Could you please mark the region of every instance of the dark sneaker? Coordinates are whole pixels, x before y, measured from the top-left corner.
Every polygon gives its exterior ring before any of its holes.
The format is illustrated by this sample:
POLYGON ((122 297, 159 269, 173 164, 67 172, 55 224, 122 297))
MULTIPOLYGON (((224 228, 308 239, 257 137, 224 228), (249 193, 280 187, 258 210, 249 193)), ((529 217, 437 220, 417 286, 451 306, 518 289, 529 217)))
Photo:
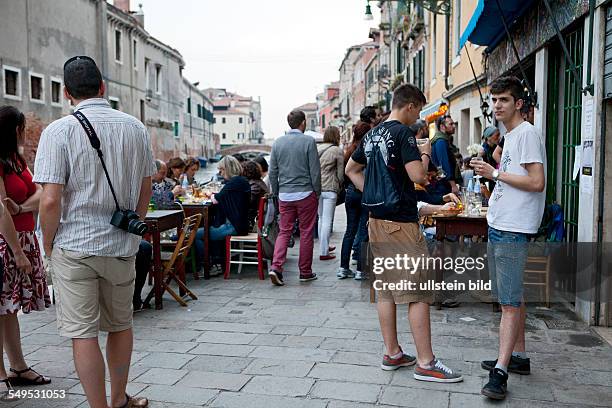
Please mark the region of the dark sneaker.
POLYGON ((489 382, 482 388, 481 393, 489 398, 499 400, 503 400, 505 397, 507 389, 507 383, 508 375, 502 370, 498 368, 495 368, 489 372, 489 382))
POLYGON ((385 354, 383 357, 383 360, 381 364, 381 369, 387 371, 396 370, 402 367, 413 366, 416 362, 416 358, 407 354, 403 353, 403 352, 400 346, 400 351, 402 352, 402 356, 400 358, 394 359, 389 356, 385 354))
POLYGON ((310 274, 312 275, 300 275, 300 279, 299 277, 300 282, 305 282, 312 281, 317 279, 317 275, 314 273, 310 274))
POLYGON ((425 368, 418 366, 415 368, 414 377, 416 380, 433 382, 448 383, 453 383, 462 381, 464 379, 460 373, 454 371, 446 366, 439 360, 435 359, 432 368, 425 368))
POLYGON ((277 271, 271 270, 270 269, 269 274, 272 283, 277 286, 283 286, 284 284, 282 273, 277 271))
POLYGON ((349 269, 340 268, 337 273, 337 278, 340 279, 350 278, 355 276, 355 274, 349 269))
MULTIPOLYGON (((530 375, 530 359, 528 358, 523 359, 523 358, 512 356, 510 362, 508 366, 508 372, 514 373, 522 375, 530 375)), ((497 364, 497 360, 486 360, 481 362, 481 367, 487 371, 491 371, 497 364)))

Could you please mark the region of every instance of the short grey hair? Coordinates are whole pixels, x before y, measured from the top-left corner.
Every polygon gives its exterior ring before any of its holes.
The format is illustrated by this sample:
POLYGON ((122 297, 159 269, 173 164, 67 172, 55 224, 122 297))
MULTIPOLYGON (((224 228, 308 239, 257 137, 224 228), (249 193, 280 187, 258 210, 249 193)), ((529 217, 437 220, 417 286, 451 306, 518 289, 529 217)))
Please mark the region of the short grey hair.
POLYGON ((156 168, 158 172, 159 172, 162 167, 162 166, 166 165, 164 164, 166 163, 159 159, 156 159, 155 162, 156 168))
POLYGON ((219 168, 224 168, 227 178, 231 178, 235 176, 239 176, 242 175, 243 169, 241 163, 237 159, 230 155, 225 155, 220 161, 218 165, 219 168))

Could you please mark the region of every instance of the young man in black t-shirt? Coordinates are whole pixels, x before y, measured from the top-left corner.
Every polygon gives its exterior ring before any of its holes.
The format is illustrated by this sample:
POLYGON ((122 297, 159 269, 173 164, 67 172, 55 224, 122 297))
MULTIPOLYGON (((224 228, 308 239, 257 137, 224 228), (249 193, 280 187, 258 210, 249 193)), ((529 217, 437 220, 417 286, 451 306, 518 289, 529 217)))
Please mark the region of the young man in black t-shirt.
POLYGON ((378 260, 394 258, 398 255, 413 258, 427 256, 427 246, 418 225, 417 202, 414 183, 425 184, 432 146, 427 142, 417 147, 415 134, 408 126, 414 123, 426 101, 422 92, 413 85, 405 84, 394 90, 392 110, 388 120, 371 130, 366 136, 347 164, 346 174, 358 189, 366 192, 375 186, 365 185, 364 171, 373 158, 373 146, 378 145, 386 166, 392 181, 399 196, 399 205, 396 210, 379 218, 370 217, 368 227, 374 267, 373 272, 377 274, 373 283, 378 295, 378 314, 386 350, 381 366, 385 370, 393 370, 418 363, 413 377, 418 380, 437 382, 462 382, 462 375, 443 365, 432 353, 429 305, 433 300, 432 291, 418 290, 418 284, 427 281, 428 271, 422 268, 415 268, 411 271, 399 265, 376 269, 378 260), (403 353, 397 339, 396 304, 409 304, 409 320, 417 353, 417 358, 403 353), (404 282, 416 284, 417 288, 393 288, 388 285, 404 282))

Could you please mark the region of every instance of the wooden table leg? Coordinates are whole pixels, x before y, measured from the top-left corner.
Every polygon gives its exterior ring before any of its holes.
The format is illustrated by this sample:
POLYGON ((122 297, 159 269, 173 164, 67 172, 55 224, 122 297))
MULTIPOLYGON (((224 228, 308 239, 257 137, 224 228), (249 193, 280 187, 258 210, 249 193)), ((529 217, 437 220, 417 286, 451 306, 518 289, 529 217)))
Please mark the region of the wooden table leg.
POLYGON ((161 261, 161 257, 160 232, 156 229, 152 232, 153 256, 153 269, 155 301, 155 309, 158 310, 163 309, 162 297, 163 295, 163 287, 162 283, 163 275, 161 261))

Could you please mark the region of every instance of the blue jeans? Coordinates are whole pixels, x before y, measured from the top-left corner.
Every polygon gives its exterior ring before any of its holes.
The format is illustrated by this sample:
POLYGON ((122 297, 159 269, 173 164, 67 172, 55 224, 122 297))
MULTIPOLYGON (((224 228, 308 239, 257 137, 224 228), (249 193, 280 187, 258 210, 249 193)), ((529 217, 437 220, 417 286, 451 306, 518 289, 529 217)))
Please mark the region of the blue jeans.
POLYGON ((488 238, 487 251, 489 271, 491 283, 491 292, 494 299, 496 298, 501 305, 519 307, 523 300, 523 277, 527 256, 527 243, 529 239, 528 234, 513 232, 503 231, 490 227, 488 228, 488 238))
POLYGON ((357 260, 357 270, 362 271, 360 251, 362 242, 367 240, 367 226, 368 212, 362 208, 361 201, 361 193, 351 185, 346 190, 345 205, 345 209, 347 217, 347 227, 343 239, 341 253, 341 268, 349 269, 351 249, 355 251, 354 256, 357 260), (360 230, 362 227, 365 231, 365 237, 360 230))
MULTIPOLYGON (((224 240, 226 236, 232 235, 236 235, 236 231, 234 227, 228 219, 225 223, 218 227, 209 226, 209 240, 214 241, 220 241, 224 240)), ((202 265, 204 258, 204 228, 199 228, 196 234, 195 242, 197 259, 196 260, 198 265, 202 265)))

